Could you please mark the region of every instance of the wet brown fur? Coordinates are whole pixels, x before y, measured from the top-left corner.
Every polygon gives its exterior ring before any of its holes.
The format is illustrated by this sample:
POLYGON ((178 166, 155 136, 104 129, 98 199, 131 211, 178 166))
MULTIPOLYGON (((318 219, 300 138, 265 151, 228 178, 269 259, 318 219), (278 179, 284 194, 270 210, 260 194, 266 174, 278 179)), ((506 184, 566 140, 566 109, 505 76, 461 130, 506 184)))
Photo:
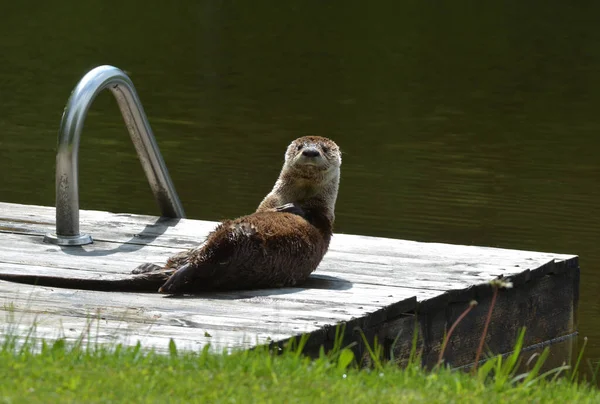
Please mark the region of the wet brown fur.
POLYGON ((317 267, 327 250, 331 236, 332 228, 331 223, 325 216, 313 217, 311 223, 302 217, 293 213, 258 212, 251 215, 222 223, 208 237, 204 245, 199 248, 168 260, 167 267, 179 269, 159 290, 164 293, 190 293, 208 290, 227 290, 293 286, 305 280, 317 267))
POLYGON ((339 181, 340 152, 336 144, 329 139, 311 136, 298 139, 291 143, 286 152, 285 162, 279 177, 273 189, 261 203, 254 214, 223 222, 209 236, 202 246, 171 258, 165 268, 178 268, 160 289, 161 293, 189 293, 206 290, 226 290, 293 286, 305 281, 317 267, 328 248, 332 233, 334 217, 334 209, 339 181), (317 150, 319 164, 304 164, 300 156, 305 149, 317 150), (294 213, 278 210, 281 206, 292 204, 294 213))

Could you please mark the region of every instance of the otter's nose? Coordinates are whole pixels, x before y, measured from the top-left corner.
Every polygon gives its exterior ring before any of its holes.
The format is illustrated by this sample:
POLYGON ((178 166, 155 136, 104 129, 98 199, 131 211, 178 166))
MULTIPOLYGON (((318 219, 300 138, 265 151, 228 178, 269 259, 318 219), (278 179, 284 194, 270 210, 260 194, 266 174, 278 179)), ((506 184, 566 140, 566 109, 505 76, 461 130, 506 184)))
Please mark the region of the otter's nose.
POLYGON ((319 151, 315 148, 313 147, 309 147, 311 148, 305 148, 302 153, 303 156, 308 157, 316 157, 320 155, 319 151))

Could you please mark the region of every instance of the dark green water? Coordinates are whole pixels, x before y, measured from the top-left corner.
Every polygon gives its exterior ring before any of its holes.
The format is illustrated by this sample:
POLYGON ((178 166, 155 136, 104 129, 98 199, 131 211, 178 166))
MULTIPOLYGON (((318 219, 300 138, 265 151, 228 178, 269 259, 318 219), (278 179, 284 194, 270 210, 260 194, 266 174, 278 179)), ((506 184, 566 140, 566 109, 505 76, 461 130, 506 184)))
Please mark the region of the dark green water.
MULTIPOLYGON (((64 2, 60 5, 39 1, 5 3, 0 18, 0 201, 54 206, 54 163, 57 128, 69 93, 85 72, 100 64, 112 64, 127 71, 135 84, 189 218, 216 220, 252 211, 271 187, 279 171, 285 147, 293 138, 309 133, 332 137, 343 149, 342 181, 337 208, 336 231, 377 236, 579 254, 582 269, 579 331, 590 339, 586 357, 595 363, 600 356, 600 250, 597 243, 600 237, 600 41, 600 2, 517 2, 383 1, 367 6, 367 2, 265 1, 181 1, 168 5, 163 1, 125 2, 92 0, 64 2)), ((154 214, 158 212, 114 100, 108 91, 100 95, 87 118, 80 153, 81 208, 154 214)))

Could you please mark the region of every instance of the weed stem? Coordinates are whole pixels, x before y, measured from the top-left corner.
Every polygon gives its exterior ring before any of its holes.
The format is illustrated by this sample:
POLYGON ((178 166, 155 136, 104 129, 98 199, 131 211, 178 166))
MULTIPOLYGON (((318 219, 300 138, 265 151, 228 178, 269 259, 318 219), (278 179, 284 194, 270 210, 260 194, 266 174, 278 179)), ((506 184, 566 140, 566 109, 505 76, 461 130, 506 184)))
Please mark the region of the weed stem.
POLYGON ((489 324, 491 320, 492 313, 494 308, 498 292, 498 287, 495 285, 493 285, 494 290, 492 298, 486 319, 483 331, 478 348, 476 354, 475 360, 472 372, 474 375, 477 371, 478 366, 480 357, 483 350, 483 346, 486 338, 489 324))
POLYGON ((472 300, 467 308, 463 312, 455 321, 452 325, 447 334, 443 342, 440 352, 438 360, 437 366, 441 366, 446 348, 450 338, 453 332, 456 327, 473 308, 477 305, 477 301, 472 300))

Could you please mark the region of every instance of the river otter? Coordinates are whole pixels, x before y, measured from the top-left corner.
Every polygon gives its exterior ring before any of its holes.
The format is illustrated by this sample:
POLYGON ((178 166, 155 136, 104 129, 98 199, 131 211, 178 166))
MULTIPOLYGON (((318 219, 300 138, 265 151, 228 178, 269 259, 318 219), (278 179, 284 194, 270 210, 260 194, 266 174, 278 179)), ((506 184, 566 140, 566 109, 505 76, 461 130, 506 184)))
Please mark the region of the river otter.
POLYGON ((306 280, 317 267, 327 251, 332 234, 335 204, 338 191, 341 161, 341 154, 337 145, 329 139, 316 136, 306 136, 295 140, 288 146, 283 167, 273 189, 263 200, 253 214, 222 222, 199 247, 178 253, 170 258, 164 267, 153 264, 144 264, 134 270, 130 278, 111 280, 75 279, 32 275, 0 274, 0 280, 5 280, 49 286, 94 290, 123 291, 155 291, 160 285, 159 292, 169 294, 193 293, 202 291, 248 289, 294 286, 306 280))

